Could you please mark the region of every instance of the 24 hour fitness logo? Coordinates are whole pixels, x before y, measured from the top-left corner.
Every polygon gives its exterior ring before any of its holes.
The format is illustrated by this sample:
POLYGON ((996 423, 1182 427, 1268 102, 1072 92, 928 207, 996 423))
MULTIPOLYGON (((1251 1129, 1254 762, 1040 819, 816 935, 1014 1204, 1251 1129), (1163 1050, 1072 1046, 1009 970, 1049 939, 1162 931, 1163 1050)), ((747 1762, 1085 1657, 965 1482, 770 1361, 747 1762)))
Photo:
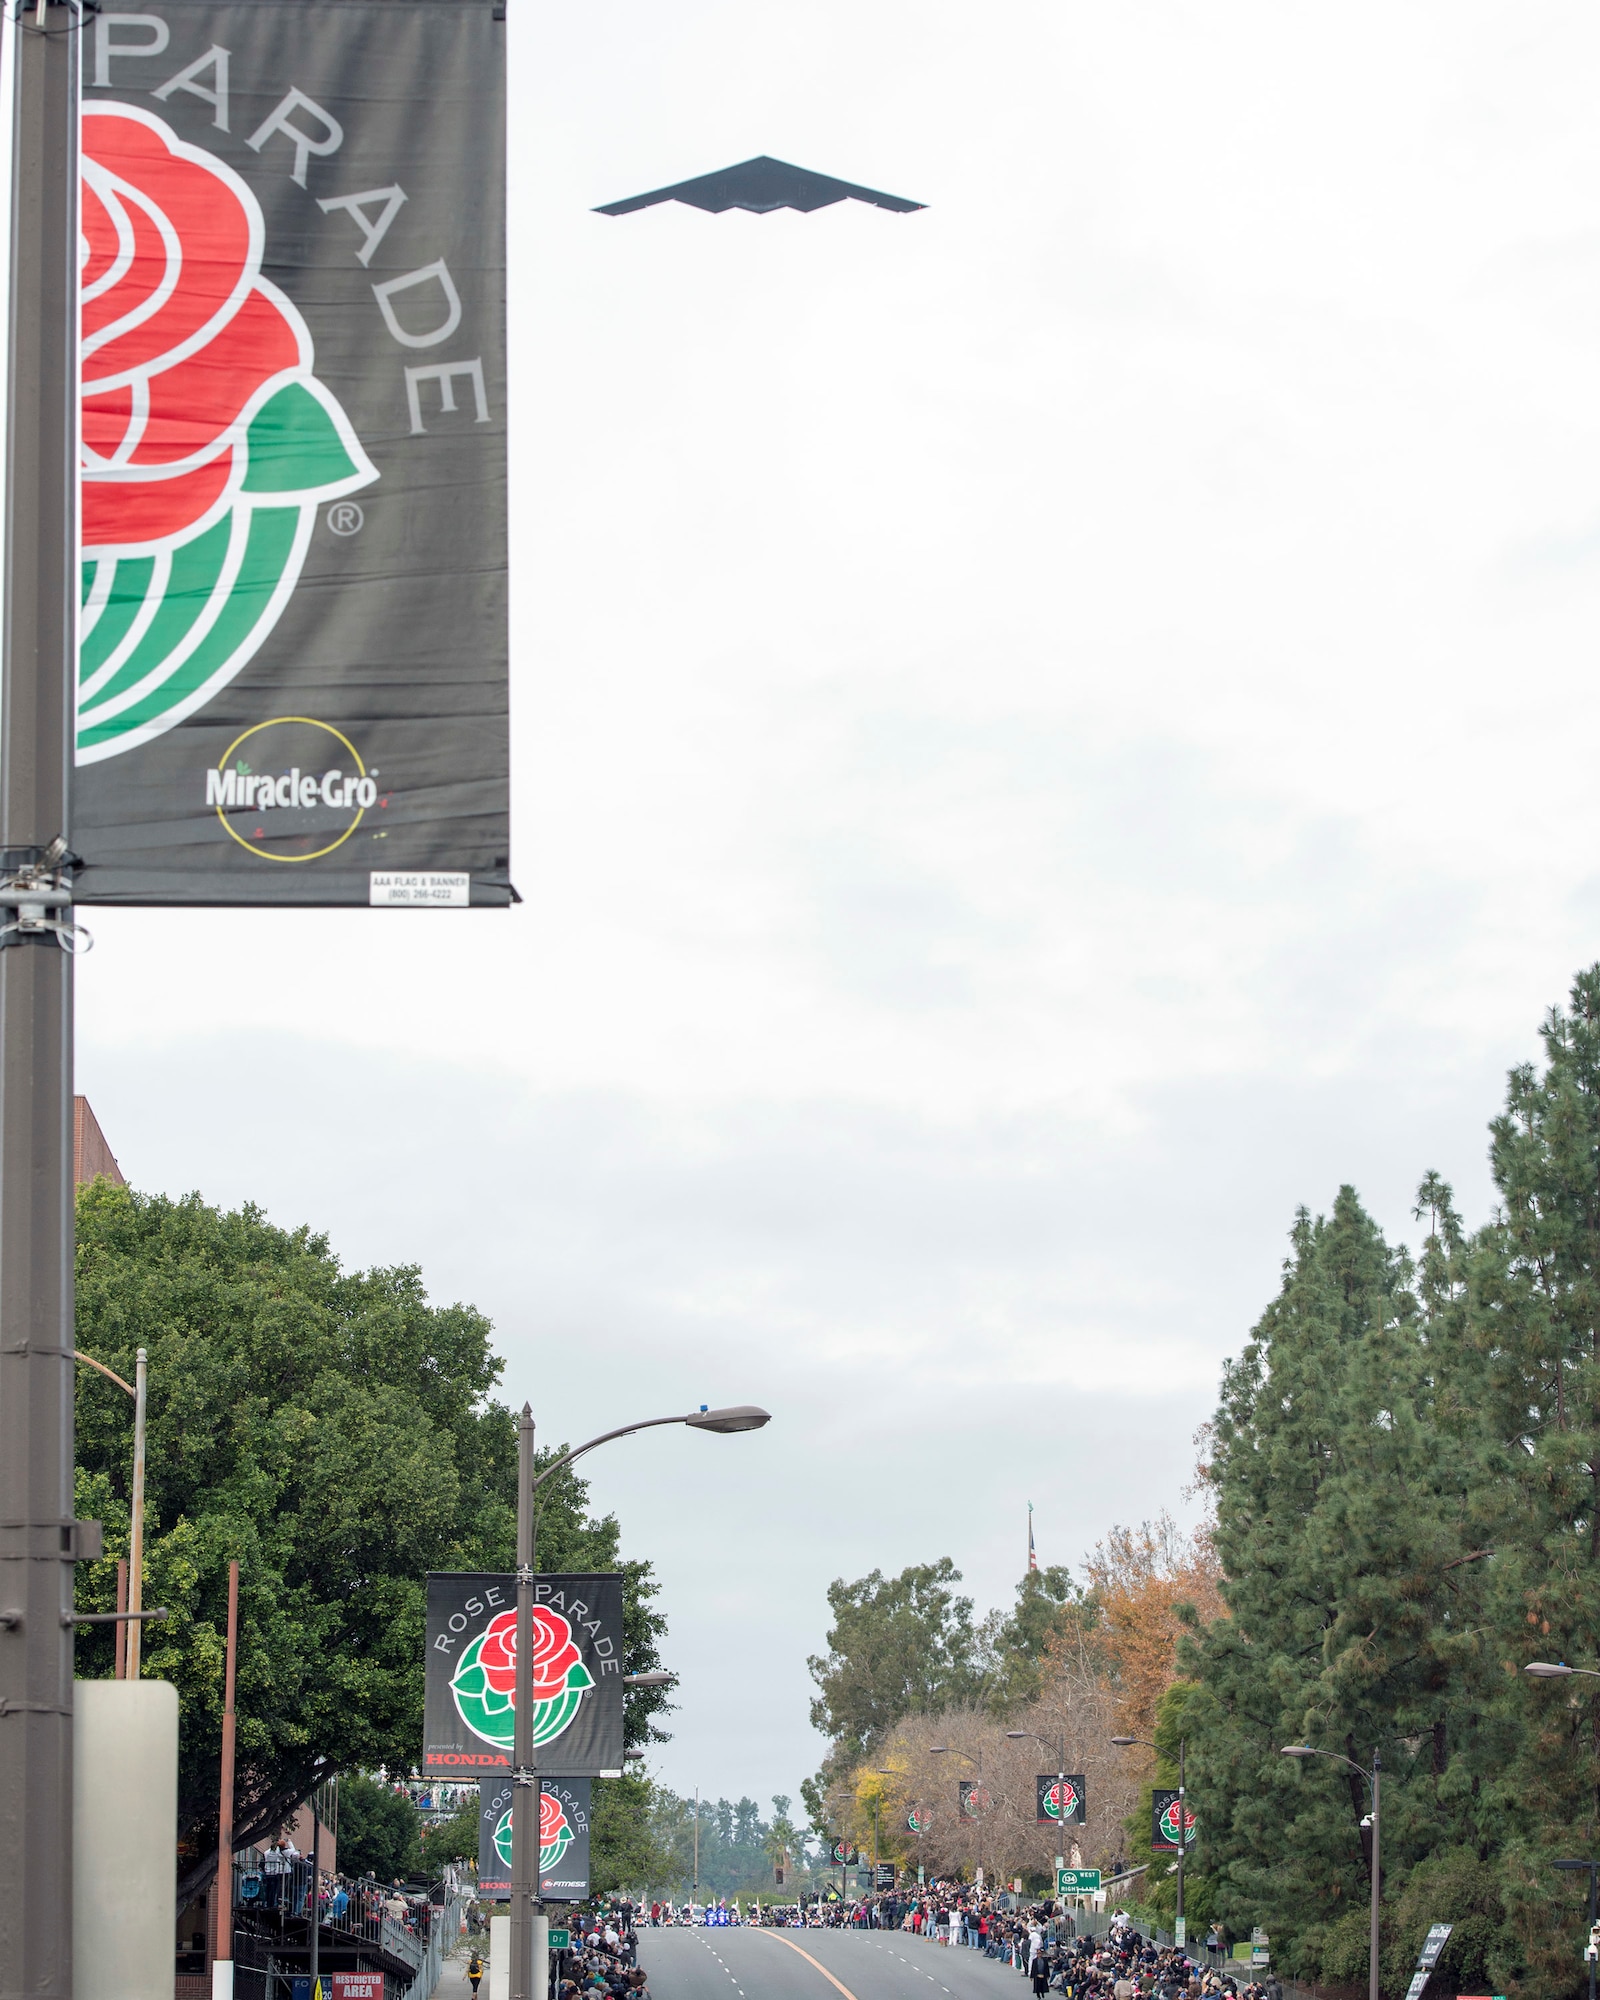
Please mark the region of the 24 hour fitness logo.
POLYGON ((1069 1781, 1051 1783, 1044 1795, 1044 1810, 1052 1820, 1069 1820, 1078 1808, 1078 1795, 1075 1786, 1069 1781))
POLYGON ((305 717, 278 717, 246 728, 226 749, 217 767, 205 771, 205 804, 213 808, 227 833, 241 845, 267 860, 286 863, 313 861, 335 850, 354 833, 368 811, 388 800, 378 789, 378 772, 367 768, 353 742, 333 725, 305 717))
POLYGON ((117 755, 155 737, 201 707, 243 667, 274 629, 299 581, 318 507, 370 484, 377 476, 339 403, 316 376, 312 337, 296 306, 261 274, 266 233, 261 207, 250 187, 223 160, 182 140, 158 115, 128 103, 93 101, 82 106, 81 307, 82 566, 77 761, 82 765, 117 755))
MULTIPOLYGON (((547 1791, 540 1791, 540 1835, 539 1868, 541 1876, 551 1873, 558 1867, 574 1837, 574 1831, 559 1800, 547 1791)), ((513 1808, 508 1808, 495 1826, 493 1840, 496 1853, 508 1871, 512 1868, 513 1808)))
MULTIPOLYGON (((464 1650, 449 1684, 456 1708, 467 1728, 488 1743, 508 1751, 514 1746, 514 1689, 516 1674, 516 1611, 509 1610, 498 1615, 464 1650)), ((583 1662, 568 1619, 548 1605, 533 1606, 533 1741, 536 1748, 556 1739, 576 1717, 584 1694, 596 1684, 583 1662)))

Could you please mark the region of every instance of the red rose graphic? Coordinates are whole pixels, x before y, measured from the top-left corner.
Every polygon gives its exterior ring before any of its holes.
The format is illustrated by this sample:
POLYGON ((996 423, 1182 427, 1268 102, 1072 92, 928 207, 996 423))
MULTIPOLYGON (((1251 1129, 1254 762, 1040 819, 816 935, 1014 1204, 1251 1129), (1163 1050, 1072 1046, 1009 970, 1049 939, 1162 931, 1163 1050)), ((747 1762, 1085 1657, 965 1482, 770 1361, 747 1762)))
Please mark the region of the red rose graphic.
POLYGON ((566 1824, 563 1808, 558 1799, 548 1792, 540 1791, 540 1827, 539 1838, 541 1848, 550 1847, 566 1824))
POLYGON ((126 104, 90 103, 83 107, 80 271, 82 439, 82 540, 85 550, 154 543, 196 528, 229 492, 242 465, 246 414, 275 379, 312 364, 309 336, 292 305, 260 275, 264 231, 259 207, 246 184, 221 161, 180 141, 158 117, 126 104))
MULTIPOLYGON (((581 1664, 581 1653, 572 1638, 569 1621, 547 1606, 535 1605, 532 1610, 533 1640, 533 1696, 536 1702, 557 1699, 565 1690, 567 1676, 574 1665, 581 1664)), ((509 1611, 499 1614, 486 1630, 479 1660, 490 1686, 499 1694, 511 1694, 514 1688, 516 1645, 516 1612, 509 1611)))

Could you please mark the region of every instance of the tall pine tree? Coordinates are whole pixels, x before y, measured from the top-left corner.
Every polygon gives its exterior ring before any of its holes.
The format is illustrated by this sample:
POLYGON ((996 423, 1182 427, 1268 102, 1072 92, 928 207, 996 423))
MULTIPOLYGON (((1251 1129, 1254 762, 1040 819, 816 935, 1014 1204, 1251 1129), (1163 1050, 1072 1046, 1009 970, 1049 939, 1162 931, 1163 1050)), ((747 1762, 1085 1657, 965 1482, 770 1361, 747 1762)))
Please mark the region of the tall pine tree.
POLYGON ((1549 1863, 1596 1854, 1600 1832, 1600 1697, 1600 1680, 1529 1681, 1520 1670, 1533 1659, 1600 1668, 1600 966, 1577 977, 1566 1014, 1554 1009, 1543 1027, 1546 1071, 1523 1065, 1511 1073, 1505 1112, 1491 1126, 1491 1161, 1502 1206, 1472 1246, 1469 1321, 1483 1380, 1477 1510, 1495 1554, 1482 1565, 1505 1710, 1504 1757, 1488 1786, 1505 1897, 1537 1990, 1561 1994, 1580 1983, 1574 1922, 1579 1884, 1549 1863))
MULTIPOLYGON (((1460 1421, 1452 1402, 1462 1344, 1458 1228, 1450 1218, 1418 1275, 1405 1252, 1391 1249, 1347 1186, 1326 1218, 1297 1217, 1280 1293, 1225 1376, 1211 1469, 1228 1617, 1215 1622, 1185 1650, 1202 1689, 1187 1705, 1192 1722, 1191 1783, 1203 1827, 1197 1862, 1210 1878, 1217 1911, 1238 1928, 1264 1922, 1282 1962, 1328 1977, 1356 1977, 1365 1963, 1369 1866, 1362 1824, 1369 1798, 1358 1775, 1320 1757, 1297 1763, 1281 1755, 1284 1744, 1306 1742, 1368 1768, 1376 1749, 1384 1761, 1383 1860, 1395 1887, 1426 1857, 1477 1850, 1476 1791, 1491 1676, 1479 1630, 1483 1563, 1468 1546, 1473 1454, 1440 1448, 1445 1425, 1460 1421)), ((1390 1939, 1403 1957, 1410 1940, 1390 1939)))

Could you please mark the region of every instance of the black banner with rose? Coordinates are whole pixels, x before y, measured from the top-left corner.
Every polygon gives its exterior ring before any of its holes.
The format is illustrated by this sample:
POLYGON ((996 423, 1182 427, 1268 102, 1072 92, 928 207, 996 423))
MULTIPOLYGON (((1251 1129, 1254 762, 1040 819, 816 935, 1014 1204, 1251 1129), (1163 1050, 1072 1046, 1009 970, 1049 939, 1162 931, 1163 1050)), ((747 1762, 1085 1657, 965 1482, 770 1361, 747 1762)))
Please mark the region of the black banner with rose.
MULTIPOLYGON (((590 1887, 590 1831, 592 1812, 592 1781, 583 1778, 541 1777, 540 1872, 539 1894, 548 1901, 586 1901, 590 1887)), ((511 1892, 512 1825, 515 1788, 508 1779, 480 1781, 477 1897, 484 1900, 509 1900, 511 1892)))
MULTIPOLYGON (((423 1769, 432 1775, 506 1774, 513 1766, 516 1583, 510 1574, 432 1573, 427 1578, 426 1658, 423 1769)), ((603 1574, 539 1575, 534 1583, 534 1734, 536 1762, 568 1777, 621 1776, 623 1760, 623 1642, 621 1577, 603 1574)))
MULTIPOLYGON (((1180 1805, 1180 1794, 1175 1790, 1155 1789, 1152 1794, 1152 1849, 1158 1851, 1177 1851, 1180 1845, 1178 1834, 1180 1805)), ((1196 1839, 1197 1821, 1192 1809, 1185 1803, 1182 1809, 1185 1848, 1196 1839)))
POLYGON ((980 1819, 989 1811, 992 1802, 990 1793, 981 1780, 960 1780, 958 1784, 958 1806, 960 1815, 965 1818, 980 1819))
POLYGON ((1086 1784, 1083 1774, 1069 1774, 1063 1778, 1051 1774, 1036 1776, 1036 1820, 1038 1824, 1084 1824, 1086 1819, 1086 1784))
POLYGON ((480 0, 158 0, 84 18, 81 208, 82 607, 70 845, 80 858, 75 896, 94 903, 442 907, 509 902, 505 461, 504 8, 480 0))

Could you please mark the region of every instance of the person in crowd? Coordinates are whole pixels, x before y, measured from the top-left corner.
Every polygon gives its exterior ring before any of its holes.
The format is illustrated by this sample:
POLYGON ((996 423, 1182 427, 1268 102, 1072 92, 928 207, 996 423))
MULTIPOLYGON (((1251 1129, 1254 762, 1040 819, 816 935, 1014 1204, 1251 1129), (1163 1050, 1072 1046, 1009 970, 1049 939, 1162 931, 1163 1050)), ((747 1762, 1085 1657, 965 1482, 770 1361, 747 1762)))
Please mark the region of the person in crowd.
POLYGON ((289 1883, 294 1862, 298 1859, 298 1852, 288 1836, 280 1834, 270 1843, 263 1859, 264 1897, 266 1907, 280 1911, 287 1903, 289 1883))
POLYGON ((480 1984, 483 1974, 483 1962, 478 1952, 474 1951, 470 1955, 466 1969, 466 1975, 472 1990, 473 2000, 477 2000, 480 1984))

